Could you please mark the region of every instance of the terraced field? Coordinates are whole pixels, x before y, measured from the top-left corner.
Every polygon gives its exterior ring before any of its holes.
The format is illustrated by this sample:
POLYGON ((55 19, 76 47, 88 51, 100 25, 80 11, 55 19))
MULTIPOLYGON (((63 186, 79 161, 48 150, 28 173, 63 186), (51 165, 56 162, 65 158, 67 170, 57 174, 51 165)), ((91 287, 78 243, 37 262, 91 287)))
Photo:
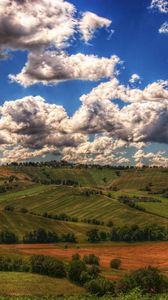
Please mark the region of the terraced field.
MULTIPOLYGON (((85 218, 95 218, 106 222, 110 220, 114 222, 115 224, 120 225, 127 223, 127 224, 131 224, 135 222, 140 225, 143 225, 156 222, 167 225, 168 221, 166 217, 160 217, 130 208, 116 200, 103 195, 93 195, 87 196, 82 194, 82 189, 78 188, 68 187, 59 187, 51 185, 51 186, 37 186, 29 187, 28 189, 10 194, 0 198, 0 208, 3 210, 6 205, 12 205, 18 212, 22 207, 27 208, 30 212, 34 212, 41 215, 45 212, 56 214, 66 213, 68 215, 72 217, 78 217, 81 221, 85 218)), ((25 215, 21 217, 25 218, 25 215)))
MULTIPOLYGON (((18 167, 1 167, 0 171, 1 185, 11 176, 16 176, 12 189, 6 192, 0 193, 0 229, 10 229, 15 231, 19 236, 23 235, 26 230, 32 230, 41 227, 55 230, 59 233, 72 232, 76 234, 80 241, 86 239, 85 235, 90 225, 85 224, 81 222, 84 218, 97 219, 105 222, 112 221, 115 225, 136 224, 141 225, 157 223, 164 225, 168 225, 168 199, 164 198, 162 194, 154 195, 149 195, 162 201, 158 203, 148 203, 142 202, 137 205, 145 207, 146 212, 135 209, 119 202, 118 197, 122 195, 149 197, 148 191, 145 191, 145 186, 149 184, 154 192, 168 188, 168 169, 140 169, 118 170, 106 168, 60 168, 56 168, 44 166, 40 167, 26 166, 18 167), (53 215, 64 213, 72 217, 79 217, 79 223, 63 222, 32 215, 31 213, 35 213, 41 215, 46 212, 50 213, 53 215), (77 187, 72 186, 49 184, 41 184, 41 182, 47 178, 54 180, 71 180, 79 182, 77 187), (14 212, 10 213, 4 212, 4 208, 9 205, 14 207, 14 212), (88 195, 84 192, 88 189, 98 191, 99 195, 95 193, 88 195), (28 214, 20 214, 20 208, 28 208, 28 214), (38 177, 38 183, 36 182, 38 177)), ((103 229, 107 230, 107 226, 103 229)))
MULTIPOLYGON (((83 223, 66 222, 49 219, 38 216, 36 216, 29 214, 23 214, 15 212, 10 213, 10 212, 7 213, 2 211, 0 213, 0 230, 10 230, 13 232, 15 232, 20 239, 21 240, 24 234, 31 231, 36 230, 39 228, 44 228, 47 230, 54 231, 59 234, 61 234, 74 233, 77 239, 77 241, 81 242, 86 241, 86 233, 90 228, 97 227, 97 226, 91 225, 90 225, 83 223)), ((98 227, 98 229, 107 231, 107 227, 102 226, 98 226, 98 227)))

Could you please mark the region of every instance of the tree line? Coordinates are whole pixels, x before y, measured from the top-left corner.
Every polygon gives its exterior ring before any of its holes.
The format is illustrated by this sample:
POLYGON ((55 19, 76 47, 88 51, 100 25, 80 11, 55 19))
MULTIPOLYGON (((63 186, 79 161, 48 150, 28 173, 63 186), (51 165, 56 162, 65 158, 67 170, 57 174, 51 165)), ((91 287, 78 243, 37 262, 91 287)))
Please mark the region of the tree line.
POLYGON ((38 243, 36 244, 43 243, 54 243, 63 242, 76 243, 77 241, 75 234, 73 233, 57 234, 56 232, 52 231, 48 231, 42 228, 39 228, 39 229, 32 231, 28 232, 24 235, 22 239, 18 239, 20 238, 13 232, 5 230, 0 232, 0 244, 15 244, 19 243, 32 244, 38 243))
POLYGON ((97 242, 107 240, 111 241, 120 242, 124 241, 125 242, 132 242, 153 241, 167 241, 168 239, 168 229, 163 226, 155 224, 151 225, 147 225, 143 228, 138 226, 139 225, 123 226, 121 227, 117 226, 113 226, 110 232, 106 232, 100 231, 96 228, 94 228, 90 229, 87 233, 87 238, 89 242, 97 242))

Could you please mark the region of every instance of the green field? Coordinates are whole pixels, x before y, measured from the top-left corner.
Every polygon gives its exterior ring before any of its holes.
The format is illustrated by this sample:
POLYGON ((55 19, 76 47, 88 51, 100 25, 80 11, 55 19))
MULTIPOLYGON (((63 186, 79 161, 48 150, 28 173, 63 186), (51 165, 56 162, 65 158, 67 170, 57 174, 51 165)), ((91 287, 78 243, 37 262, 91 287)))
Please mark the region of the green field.
POLYGON ((84 293, 84 289, 71 283, 71 282, 66 279, 51 278, 51 277, 39 275, 28 273, 5 272, 1 272, 0 275, 0 294, 3 295, 19 296, 24 295, 30 295, 41 296, 46 295, 44 296, 51 295, 63 295, 82 294, 84 293))
POLYGON ((42 227, 55 230, 59 233, 71 232, 75 233, 80 241, 84 240, 86 232, 91 225, 82 223, 83 219, 97 219, 106 223, 111 220, 115 225, 137 224, 142 226, 155 223, 164 225, 168 225, 168 199, 162 196, 162 190, 168 189, 168 170, 160 168, 150 169, 151 168, 137 169, 119 170, 107 168, 62 167, 36 166, 15 166, 10 167, 0 167, 0 180, 1 186, 5 185, 11 175, 16 178, 11 184, 11 189, 0 193, 0 229, 9 229, 16 232, 21 237, 26 231, 35 229, 42 227), (122 195, 135 196, 150 197, 154 199, 159 199, 160 203, 148 202, 142 202, 137 205, 146 208, 145 212, 130 207, 118 201, 118 197, 122 195), (41 217, 46 212, 55 215, 65 213, 71 217, 78 217, 79 221, 77 223, 58 221, 41 217), (62 180, 60 181, 72 180, 79 183, 77 186, 73 186, 50 184, 42 184, 47 180, 62 180), (14 207, 14 212, 4 212, 4 208, 8 205, 14 207), (28 214, 20 214, 20 208, 28 208, 28 214), (148 184, 151 187, 153 194, 149 194, 145 189, 148 184), (88 190, 93 190, 99 192, 88 195, 84 194, 88 190), (40 215, 32 215, 33 213, 40 215))
MULTIPOLYGON (((136 224, 142 227, 146 225, 153 224, 163 225, 168 228, 168 170, 160 168, 152 169, 148 168, 138 169, 123 169, 92 167, 93 168, 65 166, 57 167, 43 165, 41 166, 21 166, 14 166, 0 167, 0 231, 9 230, 15 233, 21 241, 26 232, 37 230, 39 228, 43 228, 49 231, 54 231, 60 235, 69 233, 73 233, 77 239, 78 244, 71 245, 76 250, 86 246, 93 249, 94 245, 88 243, 86 234, 88 230, 95 227, 101 231, 109 232, 112 229, 106 225, 110 220, 115 225, 120 226, 136 224), (68 217, 75 217, 79 219, 76 222, 54 219, 54 216, 58 216, 65 213, 68 217), (129 199, 136 200, 138 207, 131 207, 126 203, 120 202, 121 196, 129 199), (95 225, 84 222, 84 219, 95 219, 104 223, 104 225, 95 225), (45 218, 44 213, 51 214, 50 218, 45 218), (24 207, 27 212, 22 212, 24 207), (145 211, 141 210, 143 207, 145 211)), ((0 300, 6 300, 17 297, 24 300, 34 299, 51 300, 62 300, 66 299, 77 300, 97 300, 97 297, 86 296, 86 290, 85 289, 73 284, 67 279, 59 279, 28 273, 0 272, 0 295, 10 295, 9 299, 0 297, 0 300), (45 294, 46 298, 37 298, 45 294)), ((0 255, 17 256, 27 259, 34 252, 27 249, 23 251, 23 245, 19 245, 20 249, 16 247, 2 246, 0 255)), ((101 276, 111 279, 117 279, 130 269, 112 270, 104 264, 101 268, 101 276)), ((148 300, 149 296, 141 296, 139 292, 133 292, 131 295, 121 296, 115 298, 106 296, 104 299, 129 300, 148 300)), ((67 249, 72 252, 70 244, 61 243, 57 245, 59 251, 67 249)), ((109 241, 100 243, 100 247, 114 246, 112 242, 109 241)), ((156 300, 164 300, 168 299, 168 295, 149 298, 156 300)), ((41 251, 46 253, 45 246, 43 245, 41 251)), ((128 256, 126 252, 126 257, 124 261, 128 263, 128 256)), ((55 245, 51 245, 51 255, 55 245)), ((40 245, 38 245, 38 250, 40 254, 40 245)), ((68 258, 61 258, 68 262, 68 258)), ((121 248, 124 243, 120 243, 121 248)))

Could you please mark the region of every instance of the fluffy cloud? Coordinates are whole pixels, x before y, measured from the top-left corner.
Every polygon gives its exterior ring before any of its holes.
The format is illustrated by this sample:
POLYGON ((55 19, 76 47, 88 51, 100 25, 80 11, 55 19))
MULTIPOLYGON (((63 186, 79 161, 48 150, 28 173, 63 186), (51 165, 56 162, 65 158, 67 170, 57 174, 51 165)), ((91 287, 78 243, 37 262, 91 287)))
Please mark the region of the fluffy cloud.
POLYGON ((166 0, 152 0, 150 7, 152 9, 156 9, 160 11, 162 13, 168 13, 168 1, 166 0))
POLYGON ((119 84, 118 80, 114 79, 112 81, 105 83, 101 83, 98 87, 93 89, 90 93, 81 97, 82 105, 69 122, 75 132, 94 133, 108 132, 110 135, 131 143, 155 142, 164 143, 168 143, 168 131, 167 127, 168 115, 168 92, 164 87, 165 83, 161 82, 157 82, 147 86, 144 90, 132 89, 119 84), (119 98, 125 101, 132 101, 132 103, 120 109, 112 100, 119 98))
POLYGON ((166 23, 162 23, 164 24, 160 27, 159 32, 159 33, 164 34, 168 34, 168 22, 164 22, 166 23))
POLYGON ((81 31, 82 36, 84 41, 87 42, 93 38, 94 34, 98 27, 99 28, 103 28, 103 27, 107 28, 111 25, 112 21, 108 19, 101 17, 93 13, 89 12, 85 12, 82 17, 82 18, 79 23, 80 33, 81 31))
POLYGON ((49 153, 56 153, 57 149, 56 147, 50 146, 52 147, 44 146, 42 149, 38 150, 33 150, 33 151, 28 148, 25 148, 21 146, 15 146, 14 148, 10 149, 3 149, 3 156, 0 160, 0 163, 3 164, 14 162, 17 162, 21 160, 23 161, 26 160, 39 157, 44 157, 49 153))
POLYGON ((0 49, 26 49, 35 51, 40 48, 48 48, 50 45, 60 49, 68 46, 70 38, 72 38, 75 32, 80 31, 85 41, 89 41, 93 37, 94 33, 97 28, 108 27, 110 26, 111 22, 110 20, 100 17, 93 13, 89 12, 84 13, 82 19, 78 21, 76 8, 73 4, 63 0, 1 0, 0 11, 0 49))
POLYGON ((71 4, 63 0, 21 0, 1 0, 0 11, 0 48, 23 49, 36 49, 40 47, 47 47, 52 44, 58 48, 64 47, 67 43, 70 37, 74 34, 75 30, 76 22, 74 18, 75 11, 75 7, 71 4))
POLYGON ((110 81, 103 83, 102 83, 97 87, 93 89, 90 93, 81 97, 81 101, 86 103, 87 102, 95 101, 96 99, 99 100, 106 100, 121 99, 122 101, 129 102, 153 101, 159 102, 163 100, 168 99, 168 92, 167 88, 168 84, 168 81, 158 81, 148 85, 143 90, 136 88, 131 88, 128 86, 123 85, 115 78, 110 81))
POLYGON ((138 150, 134 155, 134 157, 136 165, 137 166, 141 167, 143 165, 147 163, 151 166, 157 166, 168 167, 168 157, 164 155, 166 153, 164 152, 159 151, 155 153, 151 152, 145 152, 142 150, 138 150))
POLYGON ((109 165, 116 164, 114 165, 129 163, 128 159, 118 155, 116 155, 116 150, 117 150, 125 146, 125 143, 121 140, 117 140, 113 139, 110 137, 102 135, 103 136, 98 136, 92 141, 88 141, 77 146, 76 148, 72 147, 65 147, 63 151, 63 159, 72 162, 96 164, 104 165, 111 164, 109 165))
POLYGON ((68 133, 65 125, 68 118, 66 113, 63 107, 52 104, 47 104, 43 98, 30 96, 25 98, 14 101, 9 101, 4 103, 4 105, 0 109, 0 130, 1 134, 0 138, 1 144, 8 150, 10 146, 14 148, 18 145, 25 149, 29 149, 33 151, 47 149, 54 147, 60 148, 64 146, 73 146, 78 145, 78 143, 84 142, 86 139, 82 134, 78 133, 68 133))
POLYGON ((141 81, 141 77, 137 74, 132 74, 131 78, 129 80, 130 83, 133 84, 137 82, 140 83, 141 81))
MULTIPOLYGON (((62 106, 46 103, 43 98, 30 96, 14 101, 7 101, 0 108, 0 139, 1 163, 5 163, 14 160, 23 160, 41 156, 50 153, 60 153, 64 159, 76 162, 103 164, 120 164, 129 163, 128 159, 123 152, 123 148, 127 149, 130 147, 143 148, 147 142, 168 143, 168 130, 167 126, 168 116, 168 99, 153 102, 149 101, 134 102, 122 108, 120 108, 107 97, 100 97, 99 88, 96 93, 82 97, 83 104, 70 119, 62 106), (98 134, 92 142, 90 139, 90 134, 98 134)), ((156 163, 155 155, 151 158, 149 154, 145 157, 153 164, 156 163)), ((138 154, 134 157, 137 162, 138 154)))
POLYGON ((37 83, 49 84, 53 83, 57 83, 61 81, 78 79, 95 81, 99 80, 104 77, 109 78, 114 76, 116 66, 119 62, 119 58, 115 55, 110 58, 100 58, 94 55, 85 55, 80 53, 73 55, 68 55, 63 52, 59 53, 55 51, 47 51, 41 54, 33 53, 30 54, 26 66, 22 69, 21 73, 15 76, 10 74, 11 79, 25 86, 28 86, 37 83))

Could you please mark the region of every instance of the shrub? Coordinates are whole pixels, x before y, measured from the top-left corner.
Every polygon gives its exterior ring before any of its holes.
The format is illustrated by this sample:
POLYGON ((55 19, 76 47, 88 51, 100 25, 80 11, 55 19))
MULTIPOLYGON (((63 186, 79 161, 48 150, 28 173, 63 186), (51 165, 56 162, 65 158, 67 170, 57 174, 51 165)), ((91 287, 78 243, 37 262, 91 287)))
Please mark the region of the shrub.
POLYGON ((98 296, 102 296, 106 294, 114 294, 114 286, 113 282, 103 278, 99 278, 101 279, 94 279, 89 282, 85 284, 86 289, 92 294, 94 294, 98 296))
POLYGON ((83 278, 81 278, 81 276, 82 272, 86 272, 87 270, 86 264, 83 261, 79 260, 72 260, 69 266, 69 269, 68 276, 71 281, 79 284, 82 284, 83 280, 83 278))
POLYGON ((8 205, 6 207, 5 205, 4 211, 8 212, 12 212, 16 209, 12 206, 8 205))
POLYGON ((80 281, 81 285, 83 285, 87 282, 91 281, 93 279, 91 275, 86 271, 82 271, 80 277, 80 281))
POLYGON ((54 277, 62 278, 66 276, 66 272, 64 263, 61 261, 57 260, 54 258, 49 256, 39 255, 35 255, 33 256, 32 256, 30 261, 31 261, 32 272, 44 275, 46 275, 54 277))
POLYGON ((80 260, 80 255, 77 253, 72 255, 72 260, 80 260))
POLYGON ((134 271, 128 275, 125 275, 117 284, 116 288, 116 292, 125 293, 127 293, 136 288, 138 288, 144 293, 149 293, 154 294, 166 292, 168 289, 168 279, 164 276, 161 273, 157 268, 149 266, 150 267, 140 269, 135 271, 134 271))
POLYGON ((88 254, 90 255, 86 255, 83 257, 83 261, 87 264, 92 265, 99 265, 99 258, 94 254, 88 254))
POLYGON ((88 271, 92 278, 92 279, 97 278, 97 277, 100 272, 99 266, 97 265, 92 265, 89 269, 89 271, 88 271))
POLYGON ((119 259, 112 259, 110 263, 110 267, 114 269, 119 269, 121 264, 121 260, 119 259))
POLYGON ((30 270, 30 266, 28 262, 29 261, 23 261, 22 259, 15 257, 10 257, 0 256, 0 271, 17 272, 27 271, 28 273, 30 270))

